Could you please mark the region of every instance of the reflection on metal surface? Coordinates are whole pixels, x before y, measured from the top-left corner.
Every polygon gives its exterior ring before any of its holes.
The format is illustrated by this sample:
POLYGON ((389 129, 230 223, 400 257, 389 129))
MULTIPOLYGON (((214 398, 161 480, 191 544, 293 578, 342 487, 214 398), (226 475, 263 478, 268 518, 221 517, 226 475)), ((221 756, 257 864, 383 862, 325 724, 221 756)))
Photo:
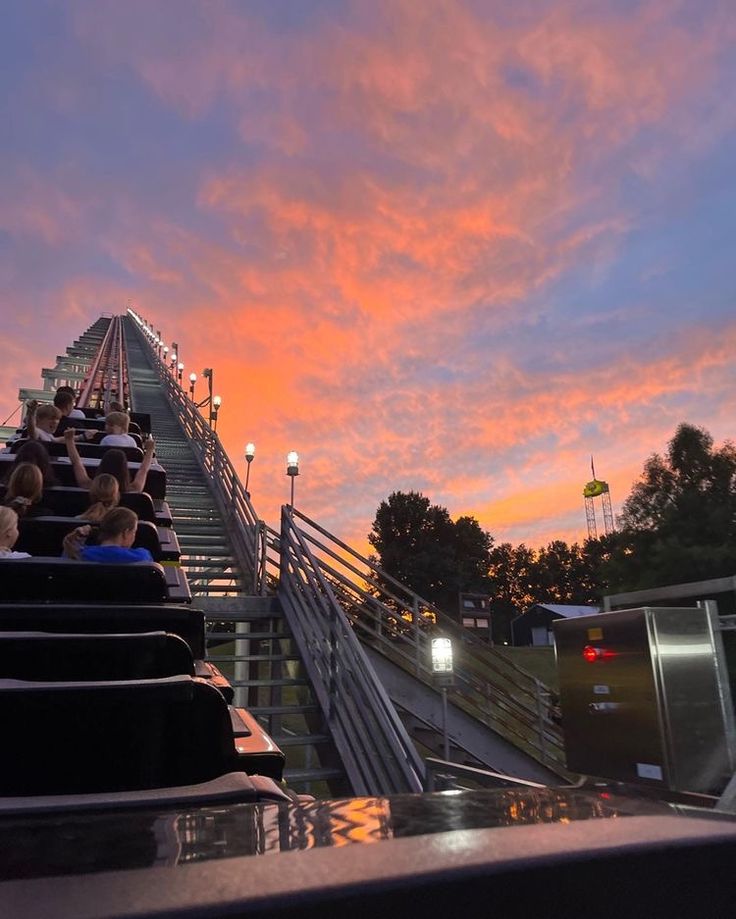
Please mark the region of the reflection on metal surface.
POLYGON ((718 795, 733 773, 736 760, 736 732, 723 645, 714 608, 708 604, 700 608, 638 608, 554 623, 560 686, 560 694, 568 768, 582 774, 688 792, 718 795), (593 630, 597 633, 596 646, 589 644, 593 630))
POLYGON ((169 867, 225 858, 283 853, 316 848, 381 843, 391 839, 460 830, 612 818, 629 815, 673 813, 674 806, 650 800, 621 798, 602 792, 550 788, 529 790, 512 788, 493 791, 442 792, 431 794, 312 802, 306 805, 266 804, 195 808, 186 812, 149 812, 7 819, 0 822, 5 838, 13 838, 13 846, 0 849, 0 879, 65 875, 156 866, 169 867))

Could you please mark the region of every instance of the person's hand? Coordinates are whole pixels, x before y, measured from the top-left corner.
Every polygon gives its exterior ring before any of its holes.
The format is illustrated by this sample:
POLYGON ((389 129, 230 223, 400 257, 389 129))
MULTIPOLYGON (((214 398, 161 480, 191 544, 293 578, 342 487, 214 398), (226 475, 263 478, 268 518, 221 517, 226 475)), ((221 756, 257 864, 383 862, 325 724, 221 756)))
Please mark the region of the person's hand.
POLYGON ((38 401, 35 399, 31 399, 26 403, 27 414, 35 414, 38 407, 38 401))
POLYGON ((92 429, 88 429, 83 432, 85 440, 92 440, 95 436, 97 432, 92 429))
POLYGON ((153 454, 155 448, 155 444, 153 439, 151 436, 146 442, 144 450, 145 454, 153 454))
POLYGON ((64 438, 66 445, 73 441, 77 431, 73 428, 67 428, 63 433, 64 438))

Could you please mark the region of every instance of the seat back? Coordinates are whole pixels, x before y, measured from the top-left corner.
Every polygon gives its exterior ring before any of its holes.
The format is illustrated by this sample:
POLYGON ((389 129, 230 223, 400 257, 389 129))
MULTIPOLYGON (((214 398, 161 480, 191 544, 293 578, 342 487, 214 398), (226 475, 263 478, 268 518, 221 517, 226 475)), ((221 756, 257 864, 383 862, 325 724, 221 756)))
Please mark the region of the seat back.
POLYGON ((50 633, 132 633, 160 631, 176 635, 183 639, 189 647, 194 660, 202 660, 205 656, 205 616, 201 610, 172 605, 105 605, 76 603, 64 604, 0 603, 0 632, 34 631, 50 633))
POLYGON ((0 559, 0 583, 2 587, 2 600, 7 603, 30 602, 56 603, 60 602, 133 603, 138 602, 155 603, 168 601, 169 597, 165 573, 160 564, 143 562, 123 564, 110 564, 74 561, 57 558, 30 558, 26 559, 0 559))
POLYGON ((3 726, 3 755, 0 759, 0 796, 94 793, 145 789, 209 781, 236 768, 235 746, 227 705, 217 689, 191 677, 179 676, 155 680, 108 682, 39 683, 9 680, 0 681, 0 722, 3 726))
MULTIPOLYGON (((15 550, 27 552, 33 556, 52 557, 61 556, 63 551, 63 541, 66 535, 77 527, 84 525, 86 521, 70 517, 41 516, 25 518, 19 521, 19 536, 15 546, 15 550)), ((154 560, 159 562, 164 559, 155 524, 139 520, 134 544, 134 548, 147 548, 151 553, 154 560)), ((90 545, 95 544, 96 540, 94 530, 89 539, 90 545)))
MULTIPOLYGON (((144 490, 153 498, 160 499, 166 499, 166 472, 160 465, 154 464, 148 471, 144 490)), ((77 486, 73 468, 67 457, 51 457, 51 467, 59 485, 66 486, 77 486)), ((15 457, 11 454, 0 454, 0 479, 6 479, 15 457)), ((82 462, 89 476, 94 477, 100 462, 98 458, 83 457, 82 462)), ((135 476, 140 464, 132 462, 129 467, 131 478, 135 476)))
MULTIPOLYGON (((55 516, 68 517, 75 517, 85 512, 90 506, 89 490, 70 486, 57 486, 44 489, 41 504, 53 511, 55 516)), ((127 507, 135 512, 140 521, 145 521, 156 524, 157 520, 156 513, 151 496, 144 492, 124 492, 120 497, 120 506, 127 507)), ((0 482, 0 502, 4 502, 7 489, 6 484, 0 482)))
MULTIPOLYGON (((140 463, 143 459, 143 451, 139 442, 136 446, 122 446, 104 445, 97 441, 77 443, 77 448, 79 455, 83 458, 101 458, 108 450, 113 449, 122 450, 129 462, 135 462, 140 463)), ((56 453, 54 449, 49 450, 50 455, 58 455, 63 456, 67 455, 65 444, 50 444, 50 448, 62 448, 61 452, 56 453)), ((100 439, 104 434, 99 435, 100 439)), ((136 439, 140 442, 140 437, 136 439)))
POLYGON ((180 675, 194 676, 194 664, 191 652, 185 641, 176 635, 153 631, 145 633, 119 634, 77 634, 28 631, 18 632, 0 632, 0 678, 40 682, 78 682, 152 679, 180 675))

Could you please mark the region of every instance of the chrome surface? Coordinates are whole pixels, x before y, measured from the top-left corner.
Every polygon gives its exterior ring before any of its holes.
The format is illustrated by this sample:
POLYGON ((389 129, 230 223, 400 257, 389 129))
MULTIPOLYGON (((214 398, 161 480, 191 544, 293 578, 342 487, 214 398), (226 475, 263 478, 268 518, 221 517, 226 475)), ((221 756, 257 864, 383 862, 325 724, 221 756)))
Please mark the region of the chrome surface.
POLYGON ((154 867, 175 867, 241 856, 271 855, 303 850, 383 843, 394 839, 442 833, 454 830, 570 823, 574 821, 679 813, 678 806, 652 800, 620 797, 604 789, 595 792, 564 789, 501 789, 490 791, 474 791, 317 801, 305 804, 248 804, 163 811, 152 808, 144 812, 25 817, 0 818, 0 832, 14 844, 0 848, 0 880, 36 878, 154 867))
POLYGON ((736 733, 722 641, 712 603, 698 608, 641 608, 554 622, 564 734, 569 768, 584 774, 674 790, 710 794, 720 794, 734 772, 736 733), (582 652, 587 648, 593 660, 586 660, 582 652))

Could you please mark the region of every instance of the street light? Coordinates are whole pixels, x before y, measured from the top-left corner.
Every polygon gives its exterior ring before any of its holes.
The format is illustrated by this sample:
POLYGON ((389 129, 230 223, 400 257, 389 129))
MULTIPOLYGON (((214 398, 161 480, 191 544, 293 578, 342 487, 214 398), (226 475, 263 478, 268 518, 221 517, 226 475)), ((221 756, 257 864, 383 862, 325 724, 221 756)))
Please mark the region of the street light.
POLYGON ((211 414, 212 424, 213 430, 216 431, 218 413, 222 403, 222 399, 219 395, 215 395, 212 401, 212 407, 211 414))
POLYGON ((190 397, 193 402, 194 400, 194 396, 195 386, 197 379, 197 374, 194 372, 192 372, 189 377, 190 383, 190 397))
POLYGON ((291 498, 290 503, 293 508, 294 505, 294 478, 299 475, 299 457, 297 451, 290 451, 287 455, 287 474, 291 479, 291 498))
POLYGON ((251 442, 246 444, 245 451, 245 457, 247 465, 246 470, 246 476, 245 491, 248 493, 250 466, 253 461, 255 453, 255 444, 251 442))
POLYGON ((454 685, 453 652, 451 639, 446 637, 431 638, 431 654, 432 672, 436 683, 440 686, 442 699, 442 712, 444 759, 449 762, 449 740, 447 714, 447 687, 454 685))
POLYGON ((182 377, 184 368, 184 364, 180 361, 177 368, 178 372, 178 381, 181 386, 182 381, 182 377))
POLYGON ((208 396, 202 401, 204 402, 198 404, 198 408, 204 407, 205 405, 209 405, 209 423, 211 428, 213 424, 213 372, 212 368, 204 368, 202 372, 202 377, 206 379, 208 383, 208 396))
POLYGON ((164 346, 163 351, 163 359, 165 366, 168 360, 168 354, 169 350, 168 346, 164 346))

